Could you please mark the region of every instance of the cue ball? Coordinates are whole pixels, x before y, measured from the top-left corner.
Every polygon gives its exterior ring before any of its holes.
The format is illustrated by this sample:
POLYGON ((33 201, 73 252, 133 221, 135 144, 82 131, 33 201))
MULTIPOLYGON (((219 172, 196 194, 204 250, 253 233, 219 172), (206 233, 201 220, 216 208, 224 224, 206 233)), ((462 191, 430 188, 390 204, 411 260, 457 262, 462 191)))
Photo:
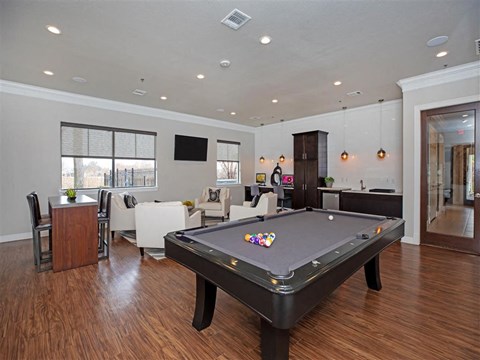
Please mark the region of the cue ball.
POLYGON ((331 222, 334 218, 333 215, 329 215, 328 218, 331 222))

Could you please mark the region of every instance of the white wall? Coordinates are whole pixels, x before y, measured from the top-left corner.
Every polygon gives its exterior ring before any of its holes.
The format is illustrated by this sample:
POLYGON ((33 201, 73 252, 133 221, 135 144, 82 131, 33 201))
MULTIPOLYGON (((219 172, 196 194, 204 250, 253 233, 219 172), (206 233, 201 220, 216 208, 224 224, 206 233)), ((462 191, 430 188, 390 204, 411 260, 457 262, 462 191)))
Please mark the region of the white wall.
POLYGON ((480 101, 480 62, 475 62, 407 79, 401 80, 399 83, 403 91, 403 174, 404 192, 403 201, 403 212, 406 223, 405 230, 406 240, 415 244, 420 244, 420 178, 421 132, 420 115, 422 110, 431 109, 476 101, 480 101))
MULTIPOLYGON (((61 186, 60 125, 61 121, 152 131, 157 131, 158 188, 151 191, 132 191, 139 201, 158 199, 163 200, 182 200, 193 199, 199 196, 203 187, 216 185, 216 139, 240 141, 241 175, 242 183, 249 183, 254 177, 254 134, 251 128, 193 116, 133 106, 102 100, 55 92, 49 90, 30 87, 27 90, 29 96, 7 92, 6 88, 15 85, 4 83, 0 93, 0 162, 1 166, 0 181, 0 242, 14 240, 30 236, 30 221, 26 198, 27 194, 34 190, 38 192, 43 214, 48 212, 47 196, 58 195, 61 186), (207 137, 209 141, 207 162, 173 161, 174 134, 187 134, 192 136, 207 137), (122 111, 99 108, 97 104, 107 104, 111 108, 119 107, 122 111), (48 98, 63 97, 68 98, 68 102, 50 100, 48 98), (91 101, 95 107, 72 103, 77 102, 83 103, 91 101), (175 120, 157 116, 164 113, 175 120)), ((244 194, 243 185, 231 186, 233 203, 240 204, 243 200, 244 194)))
POLYGON ((387 157, 381 161, 375 156, 380 147, 380 106, 377 104, 345 110, 345 147, 344 143, 344 110, 257 128, 255 142, 255 172, 266 172, 268 181, 281 153, 286 156, 286 161, 281 165, 283 172, 289 174, 293 173, 293 138, 292 134, 315 130, 328 131, 328 175, 336 179, 334 186, 350 187, 356 189, 360 188, 361 178, 368 188, 380 187, 385 188, 394 188, 397 192, 402 192, 402 104, 401 100, 382 103, 382 146, 387 152, 387 157), (340 155, 344 149, 349 153, 349 159, 345 161, 341 160, 340 155), (259 161, 260 156, 264 156, 266 160, 262 165, 259 161))

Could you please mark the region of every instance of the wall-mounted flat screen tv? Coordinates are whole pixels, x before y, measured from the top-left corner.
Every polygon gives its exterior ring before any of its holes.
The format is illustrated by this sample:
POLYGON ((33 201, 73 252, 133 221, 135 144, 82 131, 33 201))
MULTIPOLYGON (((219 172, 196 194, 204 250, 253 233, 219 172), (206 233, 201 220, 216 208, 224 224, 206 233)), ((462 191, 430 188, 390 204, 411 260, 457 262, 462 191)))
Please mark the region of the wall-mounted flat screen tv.
POLYGON ((207 161, 208 138, 202 138, 189 136, 179 135, 175 135, 174 160, 191 161, 207 161))

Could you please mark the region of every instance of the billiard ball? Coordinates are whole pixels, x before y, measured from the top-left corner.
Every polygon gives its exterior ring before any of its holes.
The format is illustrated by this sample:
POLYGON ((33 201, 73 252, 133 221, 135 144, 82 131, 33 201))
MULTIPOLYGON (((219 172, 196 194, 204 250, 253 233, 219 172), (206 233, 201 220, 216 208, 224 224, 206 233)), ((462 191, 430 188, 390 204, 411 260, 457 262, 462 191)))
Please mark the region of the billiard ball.
POLYGON ((244 238, 245 240, 245 241, 249 242, 250 240, 251 235, 250 234, 246 234, 244 238))
POLYGON ((334 218, 334 216, 333 215, 329 215, 328 218, 331 222, 334 218))

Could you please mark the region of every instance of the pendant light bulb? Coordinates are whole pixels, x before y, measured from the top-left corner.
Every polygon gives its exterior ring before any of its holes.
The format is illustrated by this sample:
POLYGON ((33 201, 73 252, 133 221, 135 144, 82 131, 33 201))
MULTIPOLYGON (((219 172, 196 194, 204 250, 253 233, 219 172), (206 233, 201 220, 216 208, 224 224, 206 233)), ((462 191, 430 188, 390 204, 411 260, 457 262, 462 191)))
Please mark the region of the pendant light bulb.
POLYGON ((264 163, 265 161, 265 159, 262 155, 259 160, 261 162, 259 163, 264 163))
POLYGON ((285 160, 285 156, 283 154, 279 157, 279 160, 282 164, 285 160))
POLYGON ((347 160, 349 155, 345 150, 344 150, 341 155, 341 159, 343 160, 347 160))
POLYGON ((380 159, 384 159, 386 155, 386 151, 382 148, 380 148, 377 153, 377 157, 380 159))

